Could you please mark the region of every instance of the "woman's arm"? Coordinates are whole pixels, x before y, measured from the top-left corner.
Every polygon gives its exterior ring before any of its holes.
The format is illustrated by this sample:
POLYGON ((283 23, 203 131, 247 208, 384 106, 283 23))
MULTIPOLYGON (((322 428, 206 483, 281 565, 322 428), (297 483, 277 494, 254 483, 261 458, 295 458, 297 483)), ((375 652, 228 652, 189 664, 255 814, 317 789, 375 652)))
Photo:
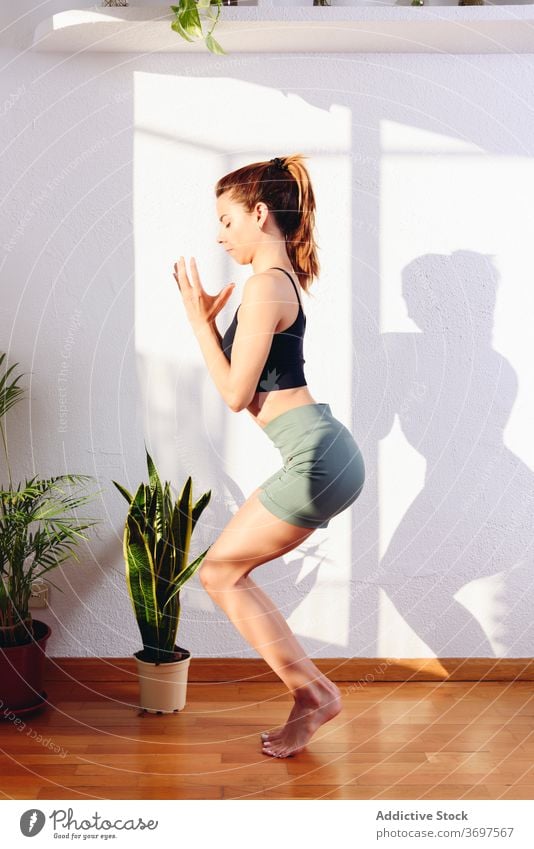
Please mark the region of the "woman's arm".
POLYGON ((280 283, 276 276, 268 272, 255 273, 245 282, 242 301, 239 310, 239 319, 232 345, 231 358, 231 373, 228 381, 232 400, 232 410, 238 412, 248 407, 253 400, 260 377, 268 357, 272 344, 273 335, 280 318, 280 283))
POLYGON ((229 299, 235 286, 234 282, 223 288, 219 294, 215 296, 208 295, 203 289, 198 272, 195 259, 191 258, 191 268, 192 284, 189 280, 186 270, 184 257, 182 255, 179 261, 174 264, 174 276, 182 295, 188 318, 198 341, 212 378, 223 399, 231 409, 235 409, 234 403, 230 386, 230 365, 222 349, 222 338, 215 323, 216 316, 229 299))
POLYGON ((234 411, 238 411, 231 395, 230 378, 231 366, 222 349, 222 339, 214 320, 210 322, 203 322, 193 327, 194 331, 211 376, 216 387, 227 405, 234 411))
POLYGON ((245 283, 239 315, 239 319, 232 347, 231 363, 226 357, 222 349, 221 338, 214 320, 210 321, 205 320, 195 323, 194 330, 214 383, 225 401, 232 411, 239 412, 247 407, 253 400, 257 384, 270 350, 274 331, 279 320, 280 301, 279 284, 275 277, 267 272, 253 274, 245 283))
POLYGON ((215 323, 215 318, 229 298, 234 287, 233 283, 224 288, 218 296, 209 296, 202 287, 194 258, 191 262, 193 284, 190 283, 185 269, 185 262, 183 255, 175 266, 174 276, 178 283, 187 313, 212 378, 225 403, 235 412, 239 412, 250 404, 254 396, 257 384, 270 350, 274 332, 279 320, 279 305, 280 299, 277 280, 267 272, 253 274, 245 283, 240 317, 232 346, 232 353, 230 363, 222 348, 222 340, 215 323))
POLYGON ((213 321, 212 326, 217 339, 220 344, 222 349, 222 337, 215 322, 216 321, 213 321))

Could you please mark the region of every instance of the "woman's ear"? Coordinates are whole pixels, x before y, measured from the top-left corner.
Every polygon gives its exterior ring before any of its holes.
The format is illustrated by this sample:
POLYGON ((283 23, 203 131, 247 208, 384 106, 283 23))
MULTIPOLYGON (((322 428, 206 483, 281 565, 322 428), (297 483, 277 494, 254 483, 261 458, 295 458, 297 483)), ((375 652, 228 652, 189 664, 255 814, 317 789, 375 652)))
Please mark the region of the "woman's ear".
POLYGON ((267 216, 268 210, 267 205, 263 202, 258 202, 256 205, 256 217, 257 223, 261 226, 265 221, 267 216))

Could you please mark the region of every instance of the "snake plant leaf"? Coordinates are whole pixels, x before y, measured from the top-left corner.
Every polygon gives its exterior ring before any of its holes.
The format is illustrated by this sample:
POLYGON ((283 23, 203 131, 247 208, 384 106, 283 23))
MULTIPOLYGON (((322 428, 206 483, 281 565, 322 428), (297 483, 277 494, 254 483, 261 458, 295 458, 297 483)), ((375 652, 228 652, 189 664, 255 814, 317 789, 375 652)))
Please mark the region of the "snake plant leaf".
POLYGON ((169 559, 169 541, 168 534, 165 535, 155 543, 153 556, 156 574, 161 575, 163 571, 165 561, 169 559))
POLYGON ((164 529, 168 528, 169 522, 172 516, 172 500, 170 486, 170 482, 167 481, 164 488, 162 500, 162 511, 161 515, 162 527, 162 534, 164 529))
POLYGON ((176 595, 180 591, 182 587, 192 576, 200 566, 207 553, 211 547, 211 545, 203 552, 185 569, 177 577, 172 591, 164 606, 165 607, 176 595))
POLYGON ((158 504, 158 494, 157 489, 152 490, 147 484, 146 489, 146 499, 148 507, 147 512, 147 523, 150 535, 155 537, 156 533, 156 516, 158 504))
POLYGON ((197 502, 193 505, 192 512, 192 530, 193 532, 198 519, 209 502, 211 498, 211 490, 209 490, 200 497, 197 502))
POLYGON ((131 503, 129 512, 135 519, 138 522, 141 532, 144 533, 146 529, 146 495, 144 483, 141 483, 138 488, 131 503))
POLYGON ((150 488, 155 489, 159 485, 161 490, 161 483, 158 472, 152 459, 145 445, 147 465, 148 470, 149 474, 149 480, 150 488))
POLYGON ((166 525, 167 529, 164 535, 157 541, 155 548, 154 562, 156 567, 156 571, 158 575, 162 575, 166 561, 170 561, 168 567, 169 571, 174 572, 174 554, 173 550, 174 544, 170 530, 166 525))
POLYGON ((113 480, 112 481, 112 482, 128 502, 130 504, 133 499, 133 495, 120 484, 113 480))
POLYGON ((178 501, 178 508, 181 516, 179 544, 183 555, 183 564, 187 561, 189 551, 192 532, 192 479, 190 475, 186 480, 178 501))
POLYGON ((164 523, 163 491, 161 481, 154 463, 146 448, 145 444, 146 455, 150 486, 151 490, 156 493, 156 509, 154 513, 154 527, 158 540, 163 533, 164 523))
POLYGON ((173 515, 169 531, 169 535, 172 541, 173 549, 172 555, 175 563, 175 568, 177 572, 181 571, 184 558, 181 533, 182 521, 178 501, 174 507, 173 515))
POLYGON ((164 562, 168 559, 168 570, 171 580, 175 573, 176 553, 175 543, 172 530, 173 505, 170 487, 170 482, 166 481, 162 501, 163 506, 161 522, 162 522, 161 536, 158 540, 155 547, 155 556, 156 570, 159 575, 162 571, 164 562))
POLYGON ((151 555, 138 523, 130 513, 127 518, 123 543, 125 562, 127 566, 127 578, 130 597, 138 620, 142 619, 157 628, 159 624, 158 608, 156 601, 156 583, 151 555))

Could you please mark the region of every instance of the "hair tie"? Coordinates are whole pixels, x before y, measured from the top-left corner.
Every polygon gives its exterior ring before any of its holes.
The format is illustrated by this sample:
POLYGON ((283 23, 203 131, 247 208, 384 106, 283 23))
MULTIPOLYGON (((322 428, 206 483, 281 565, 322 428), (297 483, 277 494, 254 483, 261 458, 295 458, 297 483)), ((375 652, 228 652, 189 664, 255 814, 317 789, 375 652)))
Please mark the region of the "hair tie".
POLYGON ((284 170, 289 171, 289 169, 286 163, 283 163, 281 159, 277 157, 276 157, 269 161, 275 165, 275 166, 284 170))

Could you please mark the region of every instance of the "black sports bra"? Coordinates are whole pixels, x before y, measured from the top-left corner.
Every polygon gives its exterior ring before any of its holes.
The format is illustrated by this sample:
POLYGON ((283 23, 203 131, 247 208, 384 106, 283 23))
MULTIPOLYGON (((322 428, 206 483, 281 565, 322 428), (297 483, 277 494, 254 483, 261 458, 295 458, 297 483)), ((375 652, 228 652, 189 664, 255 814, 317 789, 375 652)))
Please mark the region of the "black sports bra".
MULTIPOLYGON (((273 267, 286 273, 294 286, 299 304, 299 310, 295 322, 285 330, 274 333, 270 350, 255 391, 272 391, 303 386, 307 385, 303 368, 305 360, 303 356, 303 340, 306 324, 306 317, 303 310, 297 288, 290 274, 284 269, 277 267, 273 267)), ((237 323, 238 306, 231 323, 222 338, 222 348, 228 360, 231 361, 231 354, 237 323)))

